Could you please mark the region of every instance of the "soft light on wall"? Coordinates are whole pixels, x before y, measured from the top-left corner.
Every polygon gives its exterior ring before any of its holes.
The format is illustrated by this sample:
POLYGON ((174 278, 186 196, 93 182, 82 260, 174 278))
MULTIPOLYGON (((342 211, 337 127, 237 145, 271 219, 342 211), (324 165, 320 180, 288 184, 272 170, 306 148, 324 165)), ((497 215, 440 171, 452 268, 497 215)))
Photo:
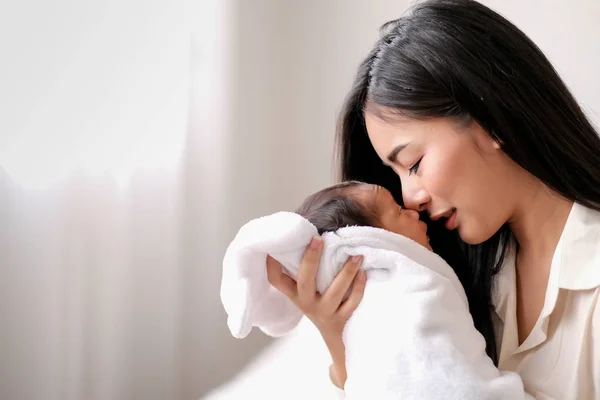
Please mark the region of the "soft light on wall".
POLYGON ((190 42, 186 24, 182 24, 183 7, 175 5, 164 7, 164 2, 150 1, 138 8, 131 2, 112 1, 72 3, 63 5, 26 1, 3 6, 9 8, 0 19, 0 44, 6 59, 11 61, 0 66, 0 104, 3 116, 0 122, 0 166, 21 185, 33 188, 48 187, 76 170, 82 170, 89 174, 110 173, 118 180, 124 181, 137 168, 173 167, 179 158, 185 138, 188 108, 190 42))

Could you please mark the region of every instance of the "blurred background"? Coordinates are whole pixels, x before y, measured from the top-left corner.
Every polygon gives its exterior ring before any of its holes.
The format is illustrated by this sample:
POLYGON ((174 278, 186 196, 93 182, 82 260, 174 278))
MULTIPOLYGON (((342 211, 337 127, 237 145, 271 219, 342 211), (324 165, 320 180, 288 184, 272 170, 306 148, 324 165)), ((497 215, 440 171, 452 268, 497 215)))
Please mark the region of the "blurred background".
MULTIPOLYGON (((258 331, 239 341, 230 336, 219 296, 222 257, 228 244, 242 224, 255 217, 296 207, 307 194, 333 182, 333 141, 337 114, 358 64, 376 40, 380 24, 400 16, 413 2, 405 0, 318 0, 292 1, 267 0, 87 0, 0 2, 0 358, 0 398, 10 400, 41 399, 173 399, 234 398, 214 389, 236 383, 261 360, 269 365, 286 351, 258 331)), ((600 2, 596 0, 484 0, 526 32, 551 59, 594 122, 600 123, 600 2)), ((313 372, 327 381, 326 367, 313 372)), ((319 358, 326 365, 327 358, 321 347, 319 358)))

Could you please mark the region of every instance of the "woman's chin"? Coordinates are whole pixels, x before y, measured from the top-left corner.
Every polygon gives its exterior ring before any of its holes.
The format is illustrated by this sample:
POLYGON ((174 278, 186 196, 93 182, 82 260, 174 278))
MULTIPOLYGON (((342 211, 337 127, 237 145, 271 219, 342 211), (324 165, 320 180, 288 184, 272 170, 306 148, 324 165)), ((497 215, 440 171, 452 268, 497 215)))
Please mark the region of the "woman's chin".
POLYGON ((488 240, 494 234, 488 234, 485 232, 474 230, 467 229, 463 226, 458 226, 456 229, 461 240, 470 245, 478 245, 488 240))

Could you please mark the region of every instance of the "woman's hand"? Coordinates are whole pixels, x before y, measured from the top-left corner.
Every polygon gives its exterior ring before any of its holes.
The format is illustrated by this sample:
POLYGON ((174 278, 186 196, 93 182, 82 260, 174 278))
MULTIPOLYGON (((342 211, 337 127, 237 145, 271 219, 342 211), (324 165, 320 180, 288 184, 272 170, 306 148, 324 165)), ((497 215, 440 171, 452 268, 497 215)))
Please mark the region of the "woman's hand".
POLYGON ((365 286, 366 274, 360 268, 362 261, 362 256, 354 256, 349 258, 324 294, 320 295, 316 289, 316 274, 319 266, 323 245, 322 238, 314 237, 305 252, 298 273, 297 282, 283 272, 281 264, 271 257, 267 256, 267 275, 270 283, 289 298, 314 324, 320 332, 327 345, 332 357, 333 363, 330 373, 333 383, 342 389, 346 380, 345 357, 345 351, 342 339, 342 331, 347 321, 361 301, 365 286), (343 299, 349 288, 352 288, 349 296, 344 302, 343 299))

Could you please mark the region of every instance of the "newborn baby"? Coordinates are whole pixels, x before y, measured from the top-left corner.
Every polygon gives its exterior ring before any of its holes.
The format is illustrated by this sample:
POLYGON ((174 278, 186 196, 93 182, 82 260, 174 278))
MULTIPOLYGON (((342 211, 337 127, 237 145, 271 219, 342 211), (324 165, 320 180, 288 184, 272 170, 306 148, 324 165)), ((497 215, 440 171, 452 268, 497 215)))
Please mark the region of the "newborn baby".
POLYGON ((255 325, 271 336, 281 336, 292 330, 302 318, 302 314, 292 302, 268 283, 266 275, 266 258, 268 253, 283 265, 292 278, 296 277, 305 247, 315 234, 321 234, 323 241, 323 250, 316 280, 317 291, 323 293, 348 257, 354 255, 364 255, 361 268, 368 274, 362 300, 344 327, 342 338, 345 346, 347 378, 344 389, 346 399, 496 399, 527 399, 518 374, 500 372, 485 352, 485 340, 474 327, 465 292, 452 268, 430 249, 426 226, 416 212, 402 209, 385 188, 358 182, 345 182, 322 190, 308 197, 295 213, 280 212, 251 221, 241 228, 225 255, 221 297, 228 315, 228 324, 233 336, 244 338, 255 325))
POLYGON ((349 226, 370 226, 380 228, 406 237, 431 250, 428 237, 426 224, 419 219, 419 215, 416 211, 404 209, 398 205, 389 191, 383 187, 355 181, 347 181, 321 190, 307 197, 296 212, 305 218, 317 227, 320 236, 325 232, 334 232, 341 228, 349 226))
MULTIPOLYGON (((383 187, 355 181, 347 181, 321 190, 307 197, 296 212, 308 220, 317 228, 319 235, 329 232, 335 232, 344 227, 367 226, 383 229, 410 239, 428 250, 432 251, 427 234, 427 225, 419 219, 418 211, 404 209, 398 205, 390 192, 383 187)), ((512 383, 516 391, 506 393, 482 390, 477 394, 478 398, 512 398, 509 393, 519 394, 521 398, 525 396, 519 379, 516 375, 502 377, 481 351, 472 351, 470 357, 465 358, 469 351, 463 352, 459 346, 447 353, 453 355, 446 362, 455 357, 456 364, 445 366, 449 369, 440 376, 450 377, 452 368, 461 369, 461 362, 473 362, 468 368, 476 368, 478 362, 484 377, 486 369, 490 374, 490 384, 494 375, 497 382, 512 383)), ((436 309, 445 313, 441 318, 452 320, 453 314, 457 316, 456 323, 461 323, 460 316, 468 317, 468 305, 459 302, 435 303, 435 296, 429 303, 430 310, 436 309), (460 304, 460 311, 450 307, 460 304)), ((461 322, 466 324, 468 334, 457 340, 452 339, 446 345, 451 342, 460 343, 466 348, 470 346, 472 350, 482 346, 482 338, 467 317, 461 322)), ((354 379, 363 374, 359 379, 364 380, 366 375, 371 375, 382 367, 380 358, 377 367, 363 364, 360 368, 349 367, 347 389, 353 390, 354 379)), ((360 314, 382 312, 373 307, 358 306, 354 321, 362 319, 360 314)), ((360 351, 363 355, 353 355, 359 345, 348 344, 350 354, 346 357, 364 357, 365 352, 377 351, 375 346, 360 351)), ((391 285, 384 284, 379 287, 371 285, 370 289, 379 291, 393 289, 391 285)), ((390 358, 390 371, 394 369, 392 365, 402 361, 396 355, 390 358)), ((387 331, 392 324, 389 319, 379 326, 387 331)), ((373 340, 377 341, 376 326, 372 325, 373 340)), ((413 393, 414 397, 430 397, 423 393, 413 393)), ((450 297, 456 299, 463 293, 460 288, 458 294, 450 297)), ((421 329, 428 325, 427 321, 421 321, 421 329)), ((435 318, 435 312, 423 317, 435 318)), ((450 288, 456 289, 456 285, 447 285, 446 290, 450 288)), ((392 293, 389 298, 390 303, 396 294, 392 293)), ((435 347, 433 343, 437 338, 433 335, 431 345, 435 347)), ((415 374, 415 370, 409 371, 409 376, 415 374)), ((420 370, 423 374, 427 374, 427 370, 420 370)), ((370 339, 364 336, 364 343, 370 339)), ((451 334, 449 329, 448 331, 441 334, 451 334)), ((401 305, 397 305, 401 314, 401 305)), ((421 340, 423 346, 428 343, 421 340)), ((346 343, 351 339, 346 336, 346 343)), ((432 328, 436 324, 428 324, 432 328)), ((385 348, 380 352, 388 352, 385 348)), ((407 297, 400 295, 399 299, 407 297)), ((443 327, 442 322, 437 327, 443 327)), ((400 387, 396 393, 401 393, 400 387)), ((365 292, 366 297, 371 296, 365 292)))

